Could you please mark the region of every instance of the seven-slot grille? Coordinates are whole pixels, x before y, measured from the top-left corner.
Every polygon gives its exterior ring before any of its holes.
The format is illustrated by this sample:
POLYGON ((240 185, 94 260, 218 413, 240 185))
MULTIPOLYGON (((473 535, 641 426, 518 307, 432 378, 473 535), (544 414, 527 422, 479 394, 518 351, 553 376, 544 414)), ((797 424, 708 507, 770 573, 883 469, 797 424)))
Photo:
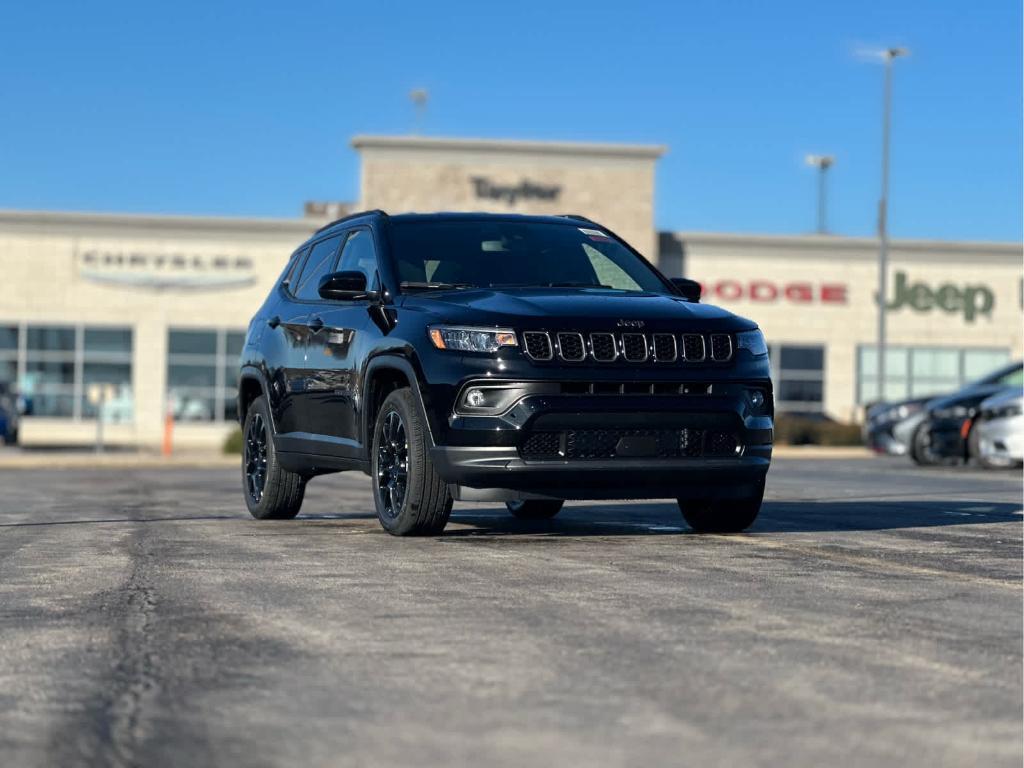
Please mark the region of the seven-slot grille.
POLYGON ((679 335, 661 332, 650 334, 630 331, 618 334, 610 332, 593 332, 585 335, 574 331, 526 331, 521 335, 526 356, 536 361, 550 361, 556 358, 566 362, 582 362, 588 359, 598 362, 613 362, 621 358, 630 363, 654 362, 659 363, 683 362, 694 363, 709 361, 719 363, 730 361, 734 353, 734 343, 729 333, 684 333, 679 335))

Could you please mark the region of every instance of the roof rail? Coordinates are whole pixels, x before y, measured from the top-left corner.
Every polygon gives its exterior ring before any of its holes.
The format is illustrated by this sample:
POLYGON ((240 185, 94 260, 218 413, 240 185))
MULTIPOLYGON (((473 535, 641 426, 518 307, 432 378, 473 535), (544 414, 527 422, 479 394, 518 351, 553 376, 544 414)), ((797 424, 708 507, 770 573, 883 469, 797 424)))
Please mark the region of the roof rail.
POLYGON ((561 217, 568 218, 585 222, 597 225, 598 224, 588 217, 576 214, 560 214, 561 217))
POLYGON ((317 234, 347 220, 353 219, 372 214, 378 214, 383 216, 387 216, 386 212, 380 209, 371 209, 369 210, 351 213, 330 222, 320 227, 314 234, 317 234))

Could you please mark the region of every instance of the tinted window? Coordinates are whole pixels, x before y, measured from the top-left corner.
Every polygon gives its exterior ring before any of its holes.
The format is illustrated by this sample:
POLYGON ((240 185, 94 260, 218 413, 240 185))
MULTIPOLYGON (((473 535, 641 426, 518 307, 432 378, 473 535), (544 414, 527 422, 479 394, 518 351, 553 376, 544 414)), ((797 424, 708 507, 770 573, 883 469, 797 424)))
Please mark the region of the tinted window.
POLYGON ((320 279, 332 270, 335 255, 341 237, 333 237, 315 244, 303 267, 299 279, 291 281, 292 292, 297 298, 309 300, 319 299, 318 288, 320 279))
POLYGON ((793 370, 822 370, 824 352, 822 346, 796 346, 786 345, 781 348, 780 362, 781 368, 793 370))
POLYGON ((338 267, 338 271, 361 271, 367 278, 367 286, 371 289, 375 289, 375 285, 377 270, 377 261, 371 233, 367 230, 356 230, 350 234, 343 247, 338 267))
POLYGON ((1012 386, 1024 383, 1024 370, 1018 368, 1005 374, 999 378, 997 383, 1004 386, 1012 386))
POLYGON ((652 270, 623 245, 594 227, 565 224, 482 219, 457 221, 399 221, 393 223, 391 235, 400 282, 462 283, 477 286, 511 287, 547 286, 569 284, 576 286, 604 286, 620 290, 667 292, 667 288, 652 270))

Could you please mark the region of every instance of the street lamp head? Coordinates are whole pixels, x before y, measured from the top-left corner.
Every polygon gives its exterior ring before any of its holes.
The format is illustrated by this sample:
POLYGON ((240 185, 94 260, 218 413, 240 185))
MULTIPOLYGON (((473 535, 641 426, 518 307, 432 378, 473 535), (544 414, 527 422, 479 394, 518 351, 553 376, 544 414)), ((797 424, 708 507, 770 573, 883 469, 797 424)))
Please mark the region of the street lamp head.
POLYGON ((828 168, 835 163, 835 157, 830 155, 809 154, 805 156, 805 163, 810 166, 816 167, 823 170, 828 168))

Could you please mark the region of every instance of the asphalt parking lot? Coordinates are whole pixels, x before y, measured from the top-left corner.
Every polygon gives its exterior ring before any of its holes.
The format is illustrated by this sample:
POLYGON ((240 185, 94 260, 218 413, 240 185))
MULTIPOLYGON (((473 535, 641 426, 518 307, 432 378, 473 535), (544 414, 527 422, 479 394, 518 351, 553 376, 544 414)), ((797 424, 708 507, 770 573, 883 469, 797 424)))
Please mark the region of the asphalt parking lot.
POLYGON ((0 470, 0 762, 4 765, 523 765, 1020 766, 1022 757, 1021 473, 923 469, 896 460, 822 461, 782 459, 773 466, 763 514, 749 534, 703 537, 688 533, 674 503, 573 503, 553 522, 520 523, 495 505, 457 505, 445 536, 403 541, 384 534, 374 519, 365 476, 336 476, 311 482, 302 518, 287 522, 255 522, 245 513, 235 472, 224 470, 0 470))

